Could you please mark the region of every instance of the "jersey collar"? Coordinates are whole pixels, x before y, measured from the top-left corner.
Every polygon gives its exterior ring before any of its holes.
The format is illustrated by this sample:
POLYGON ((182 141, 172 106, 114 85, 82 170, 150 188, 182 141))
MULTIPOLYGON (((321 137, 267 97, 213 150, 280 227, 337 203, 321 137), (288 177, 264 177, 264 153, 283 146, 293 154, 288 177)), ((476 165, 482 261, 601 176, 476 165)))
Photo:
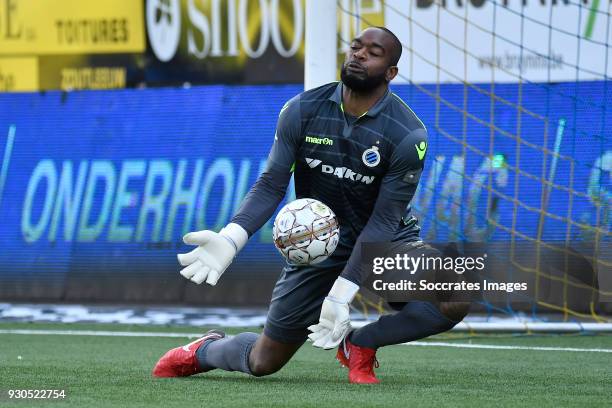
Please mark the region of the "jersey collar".
MULTIPOLYGON (((392 96, 389 88, 386 93, 372 108, 362 115, 362 116, 376 117, 384 108, 392 96)), ((328 99, 336 103, 343 112, 344 112, 342 101, 342 96, 343 82, 339 81, 333 93, 328 99)))

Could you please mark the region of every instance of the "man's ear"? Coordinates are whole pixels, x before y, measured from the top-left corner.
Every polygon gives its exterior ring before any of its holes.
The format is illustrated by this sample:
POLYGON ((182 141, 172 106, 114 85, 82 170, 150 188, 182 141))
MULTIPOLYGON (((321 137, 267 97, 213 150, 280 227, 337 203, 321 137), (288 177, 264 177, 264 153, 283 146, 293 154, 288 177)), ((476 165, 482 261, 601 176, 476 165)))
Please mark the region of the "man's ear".
POLYGON ((397 76, 398 72, 398 67, 396 66, 390 66, 386 71, 386 78, 387 82, 389 82, 395 78, 397 76))

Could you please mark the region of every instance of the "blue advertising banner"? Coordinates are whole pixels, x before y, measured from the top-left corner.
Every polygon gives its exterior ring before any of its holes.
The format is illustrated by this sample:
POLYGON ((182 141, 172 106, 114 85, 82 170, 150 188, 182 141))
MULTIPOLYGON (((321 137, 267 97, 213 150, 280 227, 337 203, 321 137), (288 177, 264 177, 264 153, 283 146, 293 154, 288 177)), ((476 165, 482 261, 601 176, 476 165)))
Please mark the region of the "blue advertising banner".
MULTIPOLYGON (((176 253, 189 250, 180 239, 185 232, 202 229, 218 229, 227 223, 262 169, 273 138, 277 116, 285 101, 303 90, 300 86, 218 86, 179 89, 61 92, 0 95, 0 153, 3 157, 0 172, 0 283, 12 280, 49 281, 61 286, 70 277, 177 275, 176 253)), ((589 240, 599 233, 595 226, 610 228, 612 150, 609 127, 612 117, 606 82, 541 85, 495 85, 496 100, 481 90, 490 91, 490 84, 477 89, 454 84, 427 87, 403 85, 393 88, 425 122, 430 135, 426 168, 413 204, 422 224, 425 240, 467 239, 473 241, 507 240, 513 237, 555 240, 589 240)), ((253 237, 227 276, 256 271, 276 275, 282 260, 271 243, 271 221, 253 237)), ((287 197, 295 196, 291 186, 287 197)))

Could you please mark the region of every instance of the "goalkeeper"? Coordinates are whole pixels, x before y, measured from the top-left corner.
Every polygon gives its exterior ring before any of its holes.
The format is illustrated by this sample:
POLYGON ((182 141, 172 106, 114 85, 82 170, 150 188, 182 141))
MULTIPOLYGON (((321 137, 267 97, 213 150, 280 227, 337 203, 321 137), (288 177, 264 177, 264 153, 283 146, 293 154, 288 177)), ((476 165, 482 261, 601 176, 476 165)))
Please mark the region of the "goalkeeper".
POLYGON ((426 129, 414 112, 389 89, 389 83, 397 74, 402 45, 392 32, 382 26, 367 29, 352 41, 341 71, 341 82, 327 84, 294 97, 281 109, 273 145, 264 171, 245 198, 239 210, 230 223, 218 233, 211 231, 191 232, 184 237, 185 243, 197 246, 192 252, 179 255, 183 276, 198 284, 205 282, 213 286, 251 236, 270 218, 284 197, 292 171, 295 175, 296 196, 318 199, 335 211, 340 225, 340 241, 333 255, 318 265, 286 266, 273 291, 266 323, 262 335, 244 332, 227 339, 222 331, 213 330, 190 344, 170 350, 156 364, 152 374, 159 377, 187 376, 216 369, 242 372, 255 376, 269 375, 281 369, 310 336, 315 347, 329 349, 339 346, 338 359, 349 368, 349 380, 354 383, 378 383, 373 370, 376 361, 375 354, 378 347, 415 340, 448 330, 460 321, 468 311, 464 303, 411 301, 403 304, 396 314, 382 317, 377 321, 350 333, 349 305, 368 275, 360 266, 361 244, 367 242, 406 242, 415 247, 420 247, 419 229, 416 219, 411 215, 409 205, 419 182, 427 147, 426 129), (315 138, 328 138, 333 142, 323 144, 313 143, 315 138))

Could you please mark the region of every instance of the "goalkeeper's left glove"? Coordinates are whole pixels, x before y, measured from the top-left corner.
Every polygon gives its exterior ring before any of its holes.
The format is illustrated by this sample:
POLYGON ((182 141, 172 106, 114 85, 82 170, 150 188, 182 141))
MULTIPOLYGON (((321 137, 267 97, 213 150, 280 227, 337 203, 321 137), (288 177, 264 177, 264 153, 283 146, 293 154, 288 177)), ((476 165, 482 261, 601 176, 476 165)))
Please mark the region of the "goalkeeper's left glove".
POLYGON ((312 332, 308 337, 313 341, 313 346, 325 349, 331 349, 336 347, 350 331, 350 325, 349 306, 359 289, 358 285, 342 277, 338 277, 328 295, 325 299, 322 306, 319 323, 308 327, 308 330, 312 332))

